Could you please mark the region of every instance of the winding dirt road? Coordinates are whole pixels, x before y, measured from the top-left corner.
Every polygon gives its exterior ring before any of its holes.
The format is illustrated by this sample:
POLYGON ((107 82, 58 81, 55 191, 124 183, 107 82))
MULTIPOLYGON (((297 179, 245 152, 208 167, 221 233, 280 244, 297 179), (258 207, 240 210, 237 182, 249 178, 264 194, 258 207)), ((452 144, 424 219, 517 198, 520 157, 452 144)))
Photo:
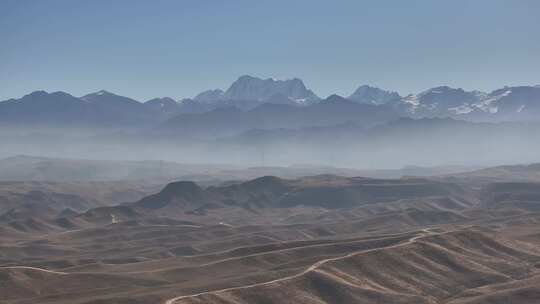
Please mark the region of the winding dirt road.
POLYGON ((39 271, 53 274, 62 275, 67 275, 68 273, 50 270, 35 267, 25 266, 8 266, 4 267, 0 267, 0 269, 22 269, 39 271))
POLYGON ((172 298, 165 301, 164 304, 174 304, 178 301, 189 298, 210 294, 217 294, 237 290, 269 285, 294 279, 302 276, 312 271, 314 271, 326 263, 339 260, 344 259, 358 255, 376 251, 410 245, 420 239, 426 237, 439 234, 430 230, 430 228, 420 230, 420 235, 412 237, 408 241, 385 247, 371 249, 353 252, 343 256, 321 260, 307 268, 307 269, 297 274, 280 278, 265 282, 235 287, 228 288, 217 290, 198 293, 189 295, 185 295, 172 298))

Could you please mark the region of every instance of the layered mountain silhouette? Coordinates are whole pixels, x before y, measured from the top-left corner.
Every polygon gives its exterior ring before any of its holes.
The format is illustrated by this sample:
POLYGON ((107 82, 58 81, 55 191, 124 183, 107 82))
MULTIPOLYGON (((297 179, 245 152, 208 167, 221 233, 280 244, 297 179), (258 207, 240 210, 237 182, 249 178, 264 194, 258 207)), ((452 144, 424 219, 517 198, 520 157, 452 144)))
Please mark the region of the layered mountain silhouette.
POLYGON ((86 95, 80 98, 75 97, 65 92, 48 93, 44 91, 36 91, 21 98, 8 100, 0 103, 0 122, 3 124, 36 125, 61 126, 66 125, 74 125, 94 127, 133 125, 143 126, 158 122, 160 118, 159 113, 141 103, 129 98, 102 91, 86 95))
POLYGON ((64 92, 53 92, 37 91, 19 98, 0 102, 0 123, 5 125, 42 126, 55 126, 72 125, 101 128, 114 126, 143 127, 163 129, 164 125, 174 130, 219 127, 223 134, 228 134, 227 130, 254 128, 290 128, 359 122, 363 125, 383 124, 393 117, 430 118, 455 118, 472 121, 490 122, 513 121, 537 121, 540 114, 540 86, 524 86, 506 87, 487 93, 443 86, 432 88, 417 94, 401 96, 397 93, 366 85, 361 86, 346 98, 333 95, 325 99, 320 98, 297 78, 287 80, 263 79, 246 75, 240 77, 225 91, 219 89, 202 92, 192 99, 182 99, 178 101, 168 97, 151 99, 143 103, 130 98, 118 95, 103 90, 79 98, 64 92))
POLYGON ((285 104, 276 104, 266 103, 246 112, 234 107, 226 107, 199 114, 182 114, 175 117, 158 126, 153 132, 165 134, 187 135, 195 137, 213 138, 236 135, 242 132, 254 129, 294 129, 312 126, 331 126, 344 123, 354 123, 359 126, 368 127, 383 123, 389 122, 398 118, 398 114, 389 107, 356 103, 336 95, 332 95, 326 99, 312 105, 301 107, 285 104))
POLYGON ((410 95, 403 98, 400 106, 408 112, 414 117, 457 117, 474 121, 529 121, 538 120, 540 95, 540 88, 536 86, 525 86, 507 87, 488 93, 477 91, 465 91, 462 89, 456 89, 445 86, 441 86, 427 90, 417 95, 410 95))
POLYGON ((166 116, 173 116, 181 111, 182 111, 182 107, 180 103, 169 97, 165 97, 161 98, 155 98, 147 101, 143 104, 151 110, 166 116))

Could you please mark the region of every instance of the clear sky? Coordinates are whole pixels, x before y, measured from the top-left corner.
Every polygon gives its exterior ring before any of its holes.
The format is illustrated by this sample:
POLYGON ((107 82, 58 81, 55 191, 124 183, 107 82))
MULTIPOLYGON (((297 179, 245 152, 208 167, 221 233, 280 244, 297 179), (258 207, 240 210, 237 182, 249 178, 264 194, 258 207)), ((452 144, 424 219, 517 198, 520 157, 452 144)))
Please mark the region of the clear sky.
POLYGON ((469 89, 491 90, 505 85, 540 84, 540 0, 397 0, 393 1, 327 0, 174 0, 167 1, 107 0, 50 0, 44 1, 0 0, 0 100, 21 96, 35 90, 66 91, 77 96, 103 89, 143 101, 154 97, 169 96, 174 98, 191 97, 204 89, 225 88, 240 75, 248 74, 259 77, 300 78, 319 95, 324 97, 332 93, 348 96, 358 85, 369 84, 406 94, 439 85, 447 85, 469 89))

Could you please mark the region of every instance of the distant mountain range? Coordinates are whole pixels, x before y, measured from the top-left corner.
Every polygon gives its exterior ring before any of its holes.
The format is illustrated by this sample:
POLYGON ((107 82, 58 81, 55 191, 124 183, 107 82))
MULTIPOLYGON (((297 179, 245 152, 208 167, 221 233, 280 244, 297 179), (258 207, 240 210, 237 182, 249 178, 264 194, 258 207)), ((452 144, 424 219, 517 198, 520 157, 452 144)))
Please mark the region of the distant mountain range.
POLYGON ((177 100, 169 97, 157 98, 142 102, 102 90, 79 98, 63 92, 48 93, 43 91, 37 91, 17 99, 12 99, 0 102, 0 125, 39 126, 123 127, 149 128, 155 130, 168 130, 172 132, 201 132, 207 134, 225 135, 250 129, 300 128, 310 126, 320 126, 353 122, 365 126, 387 122, 398 117, 425 118, 443 118, 447 117, 473 121, 499 122, 504 121, 538 121, 540 117, 540 86, 527 86, 505 87, 489 93, 459 89, 443 86, 432 88, 417 94, 402 96, 398 93, 366 85, 361 86, 346 98, 335 95, 322 99, 304 85, 303 81, 297 78, 286 80, 264 79, 245 75, 240 77, 225 91, 218 89, 205 91, 192 98, 177 100))
POLYGON ((113 94, 105 91, 101 91, 78 98, 63 92, 48 93, 44 91, 37 91, 18 99, 11 99, 0 103, 0 124, 10 124, 26 126, 56 126, 75 125, 83 127, 133 126, 145 126, 158 121, 162 115, 162 108, 155 109, 153 103, 144 104, 129 98, 113 94))
POLYGON ((279 104, 265 103, 251 110, 243 111, 234 107, 225 107, 202 113, 194 114, 181 114, 159 125, 153 132, 200 138, 215 138, 233 136, 246 131, 256 129, 295 129, 313 126, 331 126, 346 123, 353 123, 358 126, 365 127, 371 127, 378 124, 385 123, 398 119, 399 115, 389 107, 366 104, 359 104, 336 95, 331 96, 314 104, 301 107, 285 104, 279 104))
POLYGON ((402 100, 407 111, 414 116, 419 117, 459 117, 464 119, 475 120, 515 121, 524 120, 538 120, 540 112, 540 87, 536 86, 527 86, 507 87, 488 93, 477 91, 465 91, 462 89, 456 89, 445 86, 441 86, 427 90, 419 94, 406 96, 402 100))

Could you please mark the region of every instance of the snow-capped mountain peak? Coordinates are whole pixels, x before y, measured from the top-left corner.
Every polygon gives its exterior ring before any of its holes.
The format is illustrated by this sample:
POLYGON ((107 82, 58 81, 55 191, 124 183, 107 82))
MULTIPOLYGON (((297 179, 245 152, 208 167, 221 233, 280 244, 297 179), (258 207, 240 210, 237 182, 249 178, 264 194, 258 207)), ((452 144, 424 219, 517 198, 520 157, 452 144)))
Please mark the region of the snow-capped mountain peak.
POLYGON ((392 102, 396 102, 400 100, 400 95, 396 92, 389 91, 383 90, 379 88, 366 85, 361 85, 347 98, 351 100, 360 103, 371 104, 376 105, 380 105, 392 102))
POLYGON ((270 78, 263 79, 247 75, 245 75, 238 78, 227 90, 223 95, 223 99, 234 100, 254 100, 263 101, 278 93, 282 94, 293 100, 318 100, 319 98, 311 91, 307 89, 302 80, 296 78, 285 80, 278 80, 270 78))
POLYGON ((272 102, 279 98, 282 101, 287 100, 293 104, 301 106, 309 105, 321 99, 308 89, 300 78, 295 78, 284 80, 278 80, 274 78, 263 79, 247 75, 242 75, 225 91, 219 90, 211 90, 205 91, 197 95, 194 99, 195 101, 212 105, 215 107, 226 106, 235 106, 244 109, 250 109, 267 102, 272 102))
POLYGON ((479 100, 479 91, 468 92, 460 88, 454 88, 447 86, 439 86, 437 87, 431 88, 415 95, 409 95, 403 98, 402 102, 409 106, 408 112, 421 116, 440 116, 471 113, 474 109, 470 106, 479 100))
POLYGON ((106 97, 110 97, 119 96, 108 91, 102 89, 102 90, 82 96, 81 99, 88 102, 98 99, 106 97))

